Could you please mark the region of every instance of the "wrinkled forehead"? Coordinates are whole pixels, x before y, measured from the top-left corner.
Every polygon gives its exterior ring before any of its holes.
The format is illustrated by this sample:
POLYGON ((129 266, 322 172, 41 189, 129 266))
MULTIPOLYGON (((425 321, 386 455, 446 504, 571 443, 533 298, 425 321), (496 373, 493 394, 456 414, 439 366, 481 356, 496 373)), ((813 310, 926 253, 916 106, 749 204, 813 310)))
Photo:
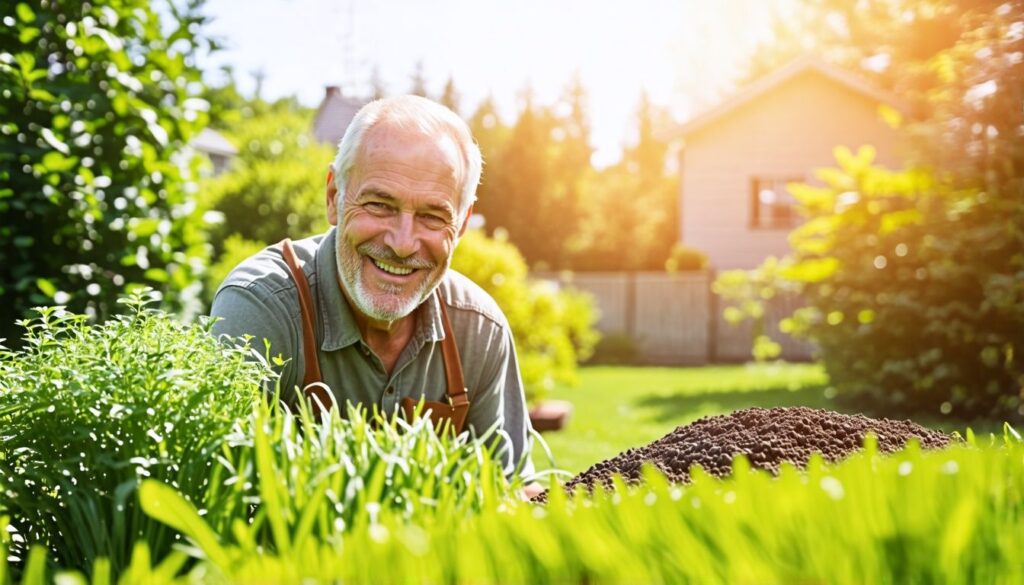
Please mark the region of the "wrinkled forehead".
POLYGON ((423 174, 425 179, 442 180, 451 180, 459 191, 465 180, 466 165, 457 141, 447 133, 392 121, 382 120, 368 129, 357 154, 355 168, 356 172, 382 165, 402 165, 423 174))

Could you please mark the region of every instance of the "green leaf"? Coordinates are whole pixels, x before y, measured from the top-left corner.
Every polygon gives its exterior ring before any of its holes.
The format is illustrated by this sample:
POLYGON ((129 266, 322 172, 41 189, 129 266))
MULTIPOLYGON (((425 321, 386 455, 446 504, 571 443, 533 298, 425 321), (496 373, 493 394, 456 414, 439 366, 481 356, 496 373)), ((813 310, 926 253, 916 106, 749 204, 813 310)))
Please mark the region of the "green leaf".
POLYGON ((825 258, 804 260, 782 270, 782 274, 784 278, 800 282, 812 283, 824 281, 833 275, 840 268, 840 263, 837 258, 825 258))
POLYGON ((920 224, 923 219, 921 212, 916 208, 883 214, 879 229, 879 235, 886 235, 895 231, 904 226, 920 224))
POLYGON ((36 280, 37 287, 49 298, 53 298, 57 291, 56 287, 49 279, 40 278, 36 280))
POLYGON ((58 173, 66 172, 74 168, 78 164, 79 160, 76 156, 68 156, 56 151, 48 151, 42 158, 42 164, 48 171, 58 173))
POLYGON ((144 272, 144 277, 149 280, 162 283, 166 283, 168 280, 168 274, 165 270, 158 268, 150 268, 144 272))
POLYGON ((172 488, 156 480, 145 480, 139 488, 140 502, 144 512, 149 516, 175 529, 193 540, 197 545, 216 566, 225 567, 229 565, 230 558, 214 532, 199 515, 194 507, 172 488))
POLYGON ((894 108, 885 104, 878 105, 878 112, 880 117, 888 126, 894 129, 899 129, 902 125, 902 114, 894 108))
POLYGON ((31 42, 39 36, 40 32, 39 28, 35 27, 24 27, 19 33, 19 41, 23 44, 27 44, 31 42))
POLYGON ((34 22, 36 17, 35 14, 28 4, 24 3, 19 3, 16 7, 16 12, 20 20, 25 23, 29 23, 34 22))

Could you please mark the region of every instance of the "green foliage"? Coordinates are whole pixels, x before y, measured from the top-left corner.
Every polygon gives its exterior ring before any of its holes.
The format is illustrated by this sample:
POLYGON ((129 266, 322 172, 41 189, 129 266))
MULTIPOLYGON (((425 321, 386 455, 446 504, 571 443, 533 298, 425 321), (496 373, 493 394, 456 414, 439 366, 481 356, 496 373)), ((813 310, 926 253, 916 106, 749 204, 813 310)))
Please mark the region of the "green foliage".
POLYGON ((668 249, 676 239, 678 183, 666 170, 667 143, 656 136, 656 131, 668 118, 643 96, 636 114, 637 140, 623 152, 622 162, 604 169, 595 169, 591 163, 593 151, 589 143, 589 124, 586 111, 586 95, 578 80, 568 87, 560 102, 552 106, 537 105, 529 96, 512 127, 502 124, 491 99, 483 101, 469 122, 487 163, 475 210, 486 218, 488 231, 503 230, 533 269, 610 270, 661 270, 668 249))
POLYGON ((553 289, 547 283, 528 281, 526 264, 516 247, 500 237, 488 238, 483 232, 472 230, 464 235, 455 251, 451 267, 478 284, 494 298, 507 317, 514 336, 522 375, 529 402, 536 402, 558 382, 575 383, 576 363, 589 357, 598 336, 593 327, 597 314, 592 298, 579 292, 553 289))
POLYGON ((0 485, 5 512, 19 538, 10 544, 12 553, 24 561, 28 544, 45 545, 61 566, 88 569, 102 556, 115 573, 125 566, 137 540, 147 541, 150 551, 161 557, 169 552, 174 534, 142 514, 135 499, 140 481, 151 477, 175 487, 187 500, 203 503, 213 458, 238 420, 250 413, 269 370, 247 359, 247 350, 225 347, 210 336, 207 324, 183 326, 164 314, 144 308, 155 300, 153 293, 140 293, 127 300, 128 313, 98 325, 87 325, 85 317, 57 308, 39 309, 39 317, 22 322, 27 331, 22 351, 0 351, 0 485))
POLYGON ((196 31, 203 19, 198 13, 199 2, 152 5, 144 0, 126 0, 115 5, 91 4, 75 0, 42 0, 36 3, 5 3, 0 39, 0 246, 0 335, 16 342, 14 321, 28 315, 32 306, 55 302, 102 320, 117 311, 116 298, 120 292, 147 285, 162 291, 166 305, 193 315, 197 310, 198 280, 207 256, 199 215, 191 199, 195 166, 182 149, 205 119, 206 101, 197 98, 203 85, 194 54, 208 44, 196 31))
POLYGON ((204 516, 200 518, 173 489, 155 482, 141 487, 141 502, 146 511, 184 534, 195 534, 194 529, 208 523, 214 530, 204 530, 197 542, 234 543, 241 549, 234 552, 249 556, 260 550, 273 550, 283 555, 301 551, 314 543, 341 542, 341 536, 367 531, 381 515, 411 518, 438 511, 465 517, 507 496, 510 490, 499 462, 487 445, 489 436, 473 438, 468 434, 437 433, 429 417, 412 420, 368 414, 349 405, 331 410, 329 417, 317 423, 305 402, 295 414, 277 404, 262 404, 228 439, 211 471, 204 516))
POLYGON ((257 103, 252 116, 246 118, 226 130, 226 134, 241 150, 230 171, 204 181, 200 194, 200 207, 221 213, 222 220, 210 230, 210 238, 218 257, 224 252, 227 239, 234 234, 251 241, 274 243, 286 237, 300 239, 327 229, 325 192, 328 167, 334 156, 334 146, 317 144, 311 133, 312 115, 285 102, 273 106, 257 103))
POLYGON ((658 271, 663 269, 666 255, 678 238, 678 178, 669 173, 666 166, 668 143, 656 135, 656 128, 666 126, 668 115, 657 108, 643 94, 635 117, 637 140, 624 151, 622 160, 618 164, 602 169, 596 169, 586 175, 582 189, 585 202, 581 209, 582 217, 579 233, 572 240, 572 269, 583 271, 658 271))
POLYGON ((636 339, 631 335, 619 333, 602 336, 596 345, 592 354, 588 361, 589 364, 628 364, 635 363, 638 351, 636 339))
MULTIPOLYGON (((892 456, 879 456, 869 440, 865 451, 833 467, 813 459, 806 473, 786 465, 777 478, 751 468, 741 457, 734 462, 734 478, 719 480, 696 470, 692 486, 670 486, 655 470, 648 470, 645 486, 567 498, 556 491, 544 508, 510 501, 497 502, 468 517, 437 508, 411 520, 385 511, 343 540, 307 541, 285 553, 220 543, 190 503, 154 483, 144 485, 147 509, 179 526, 197 547, 190 552, 200 563, 185 576, 151 582, 361 582, 374 581, 438 583, 624 583, 793 583, 1016 583, 1024 579, 1024 567, 1019 552, 1024 540, 1018 521, 1024 509, 1024 446, 1014 440, 1005 445, 962 445, 927 453, 914 446, 892 456)), ((144 550, 138 553, 140 576, 151 558, 144 550)))
POLYGON ((670 251, 669 256, 664 265, 667 272, 676 272, 699 271, 706 269, 708 262, 707 255, 702 251, 677 242, 672 247, 670 251))
MULTIPOLYGON (((840 168, 825 170, 819 177, 823 185, 795 187, 809 221, 791 235, 794 257, 779 264, 765 264, 752 279, 751 304, 783 287, 802 291, 810 306, 782 324, 786 330, 816 339, 838 389, 867 398, 878 408, 936 412, 966 417, 1024 417, 1024 366, 1020 359, 1024 338, 1024 176, 1024 150, 1019 134, 1024 121, 1019 89, 1024 81, 1024 62, 1011 56, 1024 52, 1024 7, 1019 3, 966 0, 873 0, 855 5, 831 0, 807 1, 792 24, 834 60, 854 67, 865 58, 876 56, 890 61, 875 79, 904 99, 902 116, 889 109, 885 119, 904 130, 910 146, 909 161, 925 171, 891 172, 871 166, 874 151, 835 151, 840 168)), ((759 56, 774 59, 767 50, 759 56)))
POLYGON ((974 189, 960 190, 925 173, 914 171, 894 172, 871 166, 871 149, 863 149, 856 155, 837 148, 839 167, 820 173, 824 187, 796 186, 793 191, 808 215, 808 221, 791 234, 794 256, 780 264, 766 263, 747 285, 754 284, 745 301, 754 306, 783 287, 801 292, 809 305, 783 323, 786 330, 816 340, 833 383, 839 391, 868 398, 873 405, 899 411, 938 412, 965 417, 1020 417, 1024 379, 1024 233, 1024 200, 1007 199, 974 189))
POLYGON ((381 510, 409 516, 426 507, 441 507, 448 513, 470 513, 507 494, 509 487, 488 435, 477 438, 435 432, 429 417, 408 422, 339 408, 317 425, 306 403, 297 414, 260 399, 271 369, 249 359, 250 349, 221 343, 210 335, 208 325, 178 325, 165 314, 144 308, 153 297, 140 295, 128 301, 134 312, 95 327, 62 309, 42 309, 40 318, 26 323, 29 331, 25 350, 0 352, 0 424, 5 432, 0 448, 0 493, 4 493, 1 522, 14 528, 14 539, 4 530, 4 543, 28 577, 32 570, 28 546, 43 545, 61 567, 88 570, 101 561, 113 575, 131 570, 133 545, 141 541, 157 560, 169 554, 178 529, 190 533, 198 524, 179 508, 153 510, 143 489, 141 502, 162 525, 141 514, 139 485, 150 477, 182 501, 194 503, 218 534, 231 535, 235 545, 285 553, 306 541, 327 542, 348 531, 365 529, 381 510))

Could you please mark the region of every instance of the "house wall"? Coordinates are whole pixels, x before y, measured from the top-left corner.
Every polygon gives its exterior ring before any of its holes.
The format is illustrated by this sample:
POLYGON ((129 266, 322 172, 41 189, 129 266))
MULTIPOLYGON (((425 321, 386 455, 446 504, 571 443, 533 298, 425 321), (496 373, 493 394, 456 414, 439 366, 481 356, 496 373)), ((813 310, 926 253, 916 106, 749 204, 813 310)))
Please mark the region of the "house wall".
POLYGON ((682 156, 681 206, 681 237, 683 242, 706 252, 713 267, 718 269, 753 268, 769 255, 782 256, 788 252, 787 229, 751 228, 751 180, 756 176, 803 177, 813 183, 813 169, 834 165, 833 147, 847 144, 852 150, 869 143, 877 148, 876 162, 891 167, 899 166, 901 148, 897 133, 882 122, 877 113, 878 102, 811 69, 797 75, 688 135, 682 156))

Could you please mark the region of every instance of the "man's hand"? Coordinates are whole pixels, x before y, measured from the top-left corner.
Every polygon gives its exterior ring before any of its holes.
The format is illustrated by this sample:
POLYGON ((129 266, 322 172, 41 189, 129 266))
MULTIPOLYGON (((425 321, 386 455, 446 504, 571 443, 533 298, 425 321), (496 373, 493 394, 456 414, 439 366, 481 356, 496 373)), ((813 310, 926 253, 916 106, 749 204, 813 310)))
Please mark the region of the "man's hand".
POLYGON ((527 501, 545 491, 546 488, 536 481, 528 484, 521 489, 519 494, 520 498, 527 501))

